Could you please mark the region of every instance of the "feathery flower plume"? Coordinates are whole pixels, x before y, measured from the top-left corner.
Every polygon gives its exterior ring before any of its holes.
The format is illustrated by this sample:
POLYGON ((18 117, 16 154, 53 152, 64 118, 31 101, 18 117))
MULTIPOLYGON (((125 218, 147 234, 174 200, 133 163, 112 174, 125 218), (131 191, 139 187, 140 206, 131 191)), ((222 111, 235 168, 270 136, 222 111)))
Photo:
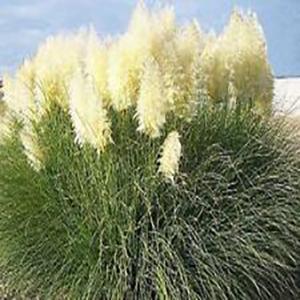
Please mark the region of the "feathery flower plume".
POLYGON ((181 144, 179 139, 179 135, 177 131, 173 131, 168 134, 168 135, 163 144, 162 149, 162 154, 159 160, 159 172, 163 174, 165 178, 174 182, 174 177, 179 170, 179 165, 181 154, 181 144))
POLYGON ((174 39, 175 60, 171 62, 174 70, 173 75, 173 84, 177 87, 173 96, 174 107, 176 114, 182 117, 190 117, 194 110, 197 99, 197 93, 199 86, 199 78, 198 74, 201 54, 204 48, 205 42, 205 38, 200 28, 199 24, 195 21, 194 21, 179 29, 174 39))
POLYGON ((232 97, 232 87, 234 86, 235 99, 248 99, 260 106, 265 106, 265 109, 270 109, 273 95, 273 80, 272 71, 267 58, 267 50, 263 32, 259 24, 255 15, 250 13, 245 14, 236 10, 231 15, 229 23, 222 34, 215 41, 208 43, 201 57, 201 69, 205 74, 205 83, 208 95, 214 100, 222 100, 229 101, 232 97))
POLYGON ((150 45, 149 36, 151 29, 150 16, 149 12, 143 3, 141 1, 137 6, 134 12, 127 32, 117 40, 111 48, 109 56, 108 82, 109 86, 109 90, 111 94, 113 107, 119 111, 125 110, 129 107, 136 103, 139 91, 141 71, 144 63, 148 55, 150 45))
POLYGON ((272 71, 267 58, 267 49, 263 31, 257 20, 256 14, 250 12, 246 14, 234 9, 228 25, 225 29, 223 35, 223 42, 228 50, 228 66, 234 73, 233 81, 238 93, 238 98, 245 97, 257 102, 265 102, 269 105, 273 97, 273 80, 272 71))
POLYGON ((194 22, 189 23, 178 30, 177 35, 176 33, 175 43, 178 55, 178 61, 183 68, 185 72, 190 72, 193 64, 196 61, 203 50, 205 45, 205 38, 204 34, 201 29, 200 26, 196 20, 192 21, 194 22))
POLYGON ((207 96, 210 101, 214 102, 218 102, 227 100, 228 85, 228 81, 230 70, 227 64, 225 53, 226 49, 222 48, 221 42, 220 38, 214 37, 216 36, 211 36, 208 41, 201 56, 201 60, 200 67, 202 75, 202 83, 204 92, 207 96))
POLYGON ((120 38, 111 49, 109 63, 109 89, 111 93, 113 106, 118 110, 125 110, 130 106, 135 105, 138 97, 141 84, 141 79, 143 75, 144 65, 147 60, 152 57, 161 65, 168 55, 165 51, 165 45, 171 42, 175 35, 176 31, 175 17, 172 9, 166 8, 157 12, 152 12, 148 10, 144 4, 140 2, 135 11, 132 17, 128 30, 125 35, 120 38))
POLYGON ((107 112, 103 107, 102 101, 100 97, 97 93, 96 89, 92 82, 90 77, 85 76, 81 71, 77 71, 71 82, 69 91, 70 97, 70 113, 75 131, 76 135, 76 142, 80 144, 80 145, 89 144, 99 152, 104 150, 105 146, 111 141, 111 134, 110 123, 107 116, 107 112))
POLYGON ((7 137, 9 136, 12 124, 11 116, 8 111, 7 107, 3 101, 1 99, 0 101, 0 143, 7 137))
POLYGON ((3 115, 5 116, 0 117, 0 143, 7 137, 9 137, 12 124, 11 120, 8 115, 3 115))
POLYGON ((40 171, 43 166, 44 156, 38 142, 38 137, 32 125, 33 124, 27 123, 22 129, 20 133, 20 137, 22 144, 24 148, 24 152, 27 157, 28 161, 33 168, 37 171, 40 171))
POLYGON ((98 93, 103 100, 105 106, 110 106, 110 93, 108 89, 108 59, 109 47, 108 43, 101 42, 97 34, 93 28, 89 29, 86 51, 84 59, 84 67, 85 71, 92 79, 94 83, 98 93))
POLYGON ((35 66, 34 61, 26 60, 17 72, 15 78, 10 78, 7 74, 4 78, 4 96, 3 100, 6 104, 8 111, 15 117, 24 122, 26 122, 33 119, 38 120, 42 113, 43 104, 38 101, 35 93, 36 89, 35 85, 36 83, 35 66))
POLYGON ((133 36, 138 36, 139 38, 143 37, 143 34, 149 34, 149 27, 151 20, 150 21, 151 15, 151 13, 143 1, 139 1, 134 10, 131 17, 127 31, 131 33, 129 34, 133 36))
POLYGON ((111 94, 113 108, 119 111, 125 110, 136 102, 140 81, 140 73, 143 60, 147 55, 147 50, 142 48, 146 45, 142 41, 146 39, 142 35, 143 30, 145 35, 147 35, 149 28, 149 14, 146 8, 142 2, 139 2, 132 16, 128 31, 115 42, 110 51, 109 56, 108 82, 109 90, 111 94))
POLYGON ((23 105, 21 114, 22 113, 25 121, 28 119, 33 119, 38 120, 39 117, 41 117, 43 108, 43 103, 38 102, 35 93, 36 89, 36 67, 33 60, 26 60, 16 74, 17 88, 16 90, 17 94, 16 96, 23 105))
POLYGON ((116 110, 121 111, 125 110, 136 102, 139 86, 139 74, 138 65, 132 52, 130 46, 131 42, 128 36, 123 36, 112 46, 109 57, 108 83, 109 89, 111 95, 111 99, 112 105, 116 110))
POLYGON ((9 111, 17 113, 21 111, 22 105, 20 105, 20 101, 17 101, 15 83, 15 79, 8 75, 6 73, 3 77, 3 83, 4 81, 3 90, 3 95, 4 95, 2 100, 9 111))
POLYGON ((24 86, 15 78, 13 78, 7 75, 4 75, 3 79, 5 83, 3 90, 4 95, 3 100, 8 109, 14 117, 16 117, 19 119, 23 120, 24 118, 24 111, 27 111, 27 105, 28 105, 26 101, 27 97, 23 95, 24 90, 24 86))
POLYGON ((150 44, 150 54, 161 64, 166 58, 168 54, 164 51, 166 46, 170 45, 174 40, 176 36, 177 28, 175 19, 175 13, 173 7, 166 6, 160 10, 154 11, 150 14, 150 26, 148 35, 147 39, 150 44))
POLYGON ((86 32, 80 32, 76 35, 60 35, 49 37, 44 44, 41 45, 34 60, 36 66, 37 88, 36 92, 39 102, 47 104, 50 100, 59 103, 62 107, 66 107, 67 103, 67 89, 73 74, 79 66, 82 59, 84 47, 86 43, 86 32))
POLYGON ((140 94, 138 99, 137 106, 136 116, 138 119, 139 125, 138 130, 143 132, 153 138, 160 136, 160 130, 164 124, 166 120, 166 115, 168 108, 168 104, 165 97, 164 92, 163 79, 158 63, 154 59, 150 59, 145 63, 143 75, 141 83, 140 94))

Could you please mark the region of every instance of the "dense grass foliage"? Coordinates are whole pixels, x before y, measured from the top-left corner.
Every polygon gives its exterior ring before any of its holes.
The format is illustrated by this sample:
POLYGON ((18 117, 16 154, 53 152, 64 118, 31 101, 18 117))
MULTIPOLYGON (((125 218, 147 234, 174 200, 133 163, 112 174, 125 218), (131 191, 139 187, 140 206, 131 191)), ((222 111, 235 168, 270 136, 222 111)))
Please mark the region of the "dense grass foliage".
POLYGON ((110 110, 109 115, 112 121, 112 135, 114 142, 101 154, 88 145, 80 146, 76 143, 70 116, 60 106, 53 104, 38 123, 32 124, 44 156, 44 165, 39 172, 32 168, 25 154, 18 134, 21 124, 17 125, 13 134, 3 142, 0 148, 0 267, 11 288, 39 294, 42 299, 276 299, 286 291, 296 292, 294 281, 295 267, 299 261, 300 229, 299 158, 296 154, 296 146, 277 122, 264 119, 247 109, 229 110, 223 107, 209 107, 204 105, 192 121, 187 122, 172 117, 160 138, 152 140, 136 131, 137 124, 132 111, 121 113, 110 110), (172 183, 167 181, 158 172, 158 161, 165 136, 175 128, 179 131, 182 150, 179 172, 172 183))

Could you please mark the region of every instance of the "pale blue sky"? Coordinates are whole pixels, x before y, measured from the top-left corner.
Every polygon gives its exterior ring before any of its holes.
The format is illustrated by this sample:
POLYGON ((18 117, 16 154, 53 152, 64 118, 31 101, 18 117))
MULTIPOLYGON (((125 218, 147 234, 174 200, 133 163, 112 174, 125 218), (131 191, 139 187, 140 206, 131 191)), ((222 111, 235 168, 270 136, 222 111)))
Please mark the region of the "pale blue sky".
MULTIPOLYGON (((39 43, 45 39, 48 35, 56 33, 62 30, 73 30, 92 23, 100 34, 115 34, 123 31, 128 21, 131 13, 137 1, 133 0, 6 0, 0 0, 0 74, 7 71, 12 72, 22 61, 26 57, 34 53, 39 43)), ((197 18, 205 30, 212 29, 218 32, 224 26, 233 7, 248 8, 256 11, 265 31, 268 44, 270 60, 276 75, 300 75, 300 0, 188 0, 180 0, 168 1, 163 2, 173 3, 180 23, 191 18, 197 18)), ((148 0, 148 2, 156 2, 153 0, 148 0)))

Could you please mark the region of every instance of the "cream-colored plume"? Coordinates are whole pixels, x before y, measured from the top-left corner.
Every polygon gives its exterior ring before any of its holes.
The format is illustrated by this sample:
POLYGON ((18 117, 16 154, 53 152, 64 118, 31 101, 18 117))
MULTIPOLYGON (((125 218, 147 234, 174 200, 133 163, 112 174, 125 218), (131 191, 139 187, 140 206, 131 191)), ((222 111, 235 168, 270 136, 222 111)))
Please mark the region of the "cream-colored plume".
POLYGON ((80 145, 89 144, 93 147, 100 153, 111 140, 111 135, 110 122, 107 116, 107 112, 103 106, 102 98, 98 95, 97 90, 90 77, 82 73, 82 71, 77 71, 71 82, 69 92, 70 96, 70 100, 69 104, 70 108, 70 112, 76 136, 76 140, 80 145))
POLYGON ((157 62, 153 59, 149 59, 145 64, 142 79, 139 98, 137 104, 137 111, 136 115, 138 119, 139 123, 138 129, 153 138, 160 136, 160 131, 162 127, 166 121, 166 116, 168 108, 168 104, 164 92, 163 79, 161 71, 157 62))
POLYGON ((159 160, 159 172, 162 173, 165 178, 174 182, 174 176, 178 173, 179 169, 179 164, 181 156, 182 148, 179 137, 179 133, 177 131, 173 131, 168 134, 168 135, 163 144, 162 149, 162 154, 159 160))
POLYGON ((32 125, 32 124, 27 123, 22 129, 20 133, 20 136, 22 144, 24 148, 24 152, 27 157, 30 164, 36 171, 40 171, 43 166, 44 156, 44 155, 39 145, 38 141, 38 137, 32 125))

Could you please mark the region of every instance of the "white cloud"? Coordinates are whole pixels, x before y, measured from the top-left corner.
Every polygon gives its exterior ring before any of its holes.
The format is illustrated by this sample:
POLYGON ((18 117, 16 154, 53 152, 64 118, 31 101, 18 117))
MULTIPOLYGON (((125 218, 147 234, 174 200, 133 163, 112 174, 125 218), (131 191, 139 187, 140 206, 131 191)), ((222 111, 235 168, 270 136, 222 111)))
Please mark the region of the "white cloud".
POLYGON ((0 5, 0 17, 2 18, 11 20, 12 18, 19 19, 32 19, 39 18, 42 14, 46 13, 48 9, 54 6, 58 1, 54 0, 48 0, 46 1, 27 1, 25 4, 22 0, 22 3, 14 2, 12 1, 6 4, 4 4, 0 5))

